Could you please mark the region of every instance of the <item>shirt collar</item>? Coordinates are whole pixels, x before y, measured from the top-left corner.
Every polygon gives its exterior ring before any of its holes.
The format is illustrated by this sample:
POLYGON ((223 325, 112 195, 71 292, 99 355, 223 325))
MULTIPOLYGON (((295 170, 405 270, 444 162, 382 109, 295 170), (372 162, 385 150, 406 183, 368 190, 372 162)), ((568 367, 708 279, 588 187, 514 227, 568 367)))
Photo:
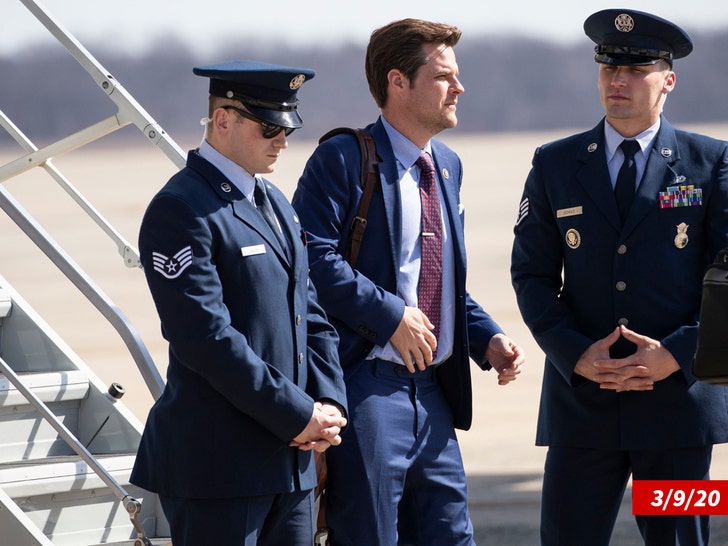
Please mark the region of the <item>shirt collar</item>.
POLYGON ((419 149, 416 145, 396 129, 382 116, 381 119, 386 132, 390 140, 395 157, 405 170, 413 166, 423 151, 431 154, 431 143, 429 140, 423 149, 419 149))
POLYGON ((205 138, 200 145, 198 151, 199 155, 216 167, 230 182, 242 192, 249 201, 253 202, 253 195, 255 187, 255 178, 236 163, 223 155, 212 146, 211 146, 205 138))
MULTIPOLYGON (((605 138, 607 158, 608 164, 614 156, 621 142, 626 139, 615 130, 609 123, 605 121, 605 138)), ((660 128, 660 119, 655 124, 633 138, 640 144, 640 148, 643 154, 648 149, 660 128)))

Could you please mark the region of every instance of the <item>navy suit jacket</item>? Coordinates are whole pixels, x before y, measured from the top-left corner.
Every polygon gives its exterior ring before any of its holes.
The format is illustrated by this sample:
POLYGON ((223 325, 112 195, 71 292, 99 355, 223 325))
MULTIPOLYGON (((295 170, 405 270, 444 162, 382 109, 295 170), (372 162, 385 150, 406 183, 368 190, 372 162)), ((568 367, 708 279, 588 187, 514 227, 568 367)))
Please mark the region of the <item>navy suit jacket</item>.
MULTIPOLYGON (((367 217, 367 225, 356 268, 352 269, 343 258, 352 220, 356 213, 362 193, 359 149, 355 138, 348 134, 339 135, 322 142, 308 161, 292 200, 308 236, 311 277, 318 289, 320 301, 340 336, 339 353, 345 377, 349 377, 364 360, 374 345, 384 346, 395 331, 404 313, 405 302, 397 295, 397 271, 401 249, 401 202, 397 164, 384 126, 380 120, 366 128, 374 138, 377 150, 381 187, 374 193, 367 217)), ((456 294, 455 338, 452 356, 437 368, 438 380, 453 411, 456 428, 469 429, 472 419, 472 394, 469 361, 470 356, 485 370, 491 367, 485 360, 485 351, 492 336, 501 331, 497 324, 466 292, 466 259, 463 228, 464 214, 458 197, 463 174, 461 163, 456 154, 439 141, 432 139, 432 149, 440 190, 444 196, 454 249, 456 294)))
MULTIPOLYGON (((622 228, 604 153, 604 120, 592 130, 542 146, 535 153, 523 195, 512 254, 512 278, 522 316, 546 356, 536 444, 609 449, 658 449, 702 446, 728 441, 727 389, 695 381, 690 369, 696 341, 703 272, 718 251, 728 245, 728 143, 674 129, 663 117, 632 206, 622 228), (577 360, 594 341, 606 337, 620 322, 632 330, 660 341, 680 364, 681 370, 656 383, 653 391, 620 393, 599 389, 598 385, 572 373, 577 360), (674 186, 691 186, 702 191, 702 205, 660 208, 659 194, 674 186)), ((624 357, 634 351, 634 346, 622 339, 612 347, 612 357, 624 357)))
POLYGON ((140 229, 140 252, 145 274, 170 348, 166 387, 150 411, 131 480, 135 484, 171 497, 222 498, 274 494, 315 487, 317 479, 311 453, 288 447, 288 443, 305 428, 312 414, 315 400, 329 399, 346 406, 345 387, 336 349, 337 335, 318 304, 314 289, 308 278, 308 261, 298 217, 280 190, 266 183, 268 194, 292 252, 290 261, 259 212, 214 166, 193 151, 188 154, 187 167, 177 173, 151 201, 140 229))

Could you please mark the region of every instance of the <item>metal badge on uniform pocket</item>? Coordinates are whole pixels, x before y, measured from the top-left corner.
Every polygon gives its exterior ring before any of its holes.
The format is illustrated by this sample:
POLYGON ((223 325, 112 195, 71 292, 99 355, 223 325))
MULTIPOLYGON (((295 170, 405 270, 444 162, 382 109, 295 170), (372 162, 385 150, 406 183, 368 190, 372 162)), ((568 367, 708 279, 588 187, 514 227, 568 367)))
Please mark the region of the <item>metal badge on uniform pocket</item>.
POLYGON ((677 230, 677 233, 674 239, 674 243, 677 249, 681 249, 685 248, 689 241, 688 237, 687 232, 689 225, 683 222, 676 226, 677 230))

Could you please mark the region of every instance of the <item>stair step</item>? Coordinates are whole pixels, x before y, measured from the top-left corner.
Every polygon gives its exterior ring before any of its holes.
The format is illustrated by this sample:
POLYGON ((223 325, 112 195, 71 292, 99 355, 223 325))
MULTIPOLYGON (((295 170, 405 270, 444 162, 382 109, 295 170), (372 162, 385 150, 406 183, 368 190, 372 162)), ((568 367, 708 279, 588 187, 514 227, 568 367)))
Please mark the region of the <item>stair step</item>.
MULTIPOLYGON (((62 456, 36 460, 22 461, 0 464, 0 486, 11 498, 23 498, 43 495, 92 490, 106 487, 106 485, 79 456, 62 456)), ((128 479, 135 460, 135 454, 123 454, 119 455, 97 457, 100 463, 118 482, 123 484, 128 483, 128 479)))
MULTIPOLYGON (((0 493, 22 511, 22 518, 39 530, 56 546, 72 546, 109 544, 134 545, 132 538, 135 534, 128 514, 119 499, 79 456, 60 456, 34 461, 22 461, 0 464, 0 493)), ((97 456, 99 462, 125 490, 127 494, 141 502, 143 511, 138 515, 139 522, 148 530, 157 529, 160 515, 155 495, 129 484, 128 479, 135 460, 135 453, 97 456)), ((152 542, 153 546, 167 546, 169 539, 155 538, 152 542)), ((20 535, 11 535, 18 544, 26 544, 17 539, 20 535)))
MULTIPOLYGON (((69 371, 34 373, 25 373, 19 374, 25 386, 29 389, 45 403, 84 399, 88 395, 89 389, 89 382, 84 372, 77 370, 67 370, 69 371)), ((0 408, 29 404, 25 398, 4 375, 0 374, 0 408)))
MULTIPOLYGON (((17 460, 32 459, 42 459, 48 456, 73 455, 73 451, 58 435, 57 431, 52 427, 9 381, 4 375, 0 374, 0 463, 11 463, 17 460)), ((73 431, 78 431, 80 405, 89 397, 90 389, 88 378, 83 371, 70 370, 68 371, 19 374, 24 385, 28 388, 46 404, 67 428, 73 431)))

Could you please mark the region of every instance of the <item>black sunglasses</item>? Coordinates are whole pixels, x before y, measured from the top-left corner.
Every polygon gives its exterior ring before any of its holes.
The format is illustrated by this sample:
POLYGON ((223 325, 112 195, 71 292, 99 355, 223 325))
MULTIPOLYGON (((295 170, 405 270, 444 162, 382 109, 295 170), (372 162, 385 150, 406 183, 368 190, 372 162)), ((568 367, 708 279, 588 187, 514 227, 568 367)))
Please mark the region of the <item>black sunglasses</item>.
POLYGON ((235 106, 231 105, 227 105, 221 107, 224 109, 231 109, 238 113, 242 117, 255 122, 262 126, 263 130, 263 137, 267 139, 271 139, 277 136, 282 130, 287 138, 290 134, 296 129, 294 128, 284 127, 279 125, 264 121, 250 113, 235 106))

